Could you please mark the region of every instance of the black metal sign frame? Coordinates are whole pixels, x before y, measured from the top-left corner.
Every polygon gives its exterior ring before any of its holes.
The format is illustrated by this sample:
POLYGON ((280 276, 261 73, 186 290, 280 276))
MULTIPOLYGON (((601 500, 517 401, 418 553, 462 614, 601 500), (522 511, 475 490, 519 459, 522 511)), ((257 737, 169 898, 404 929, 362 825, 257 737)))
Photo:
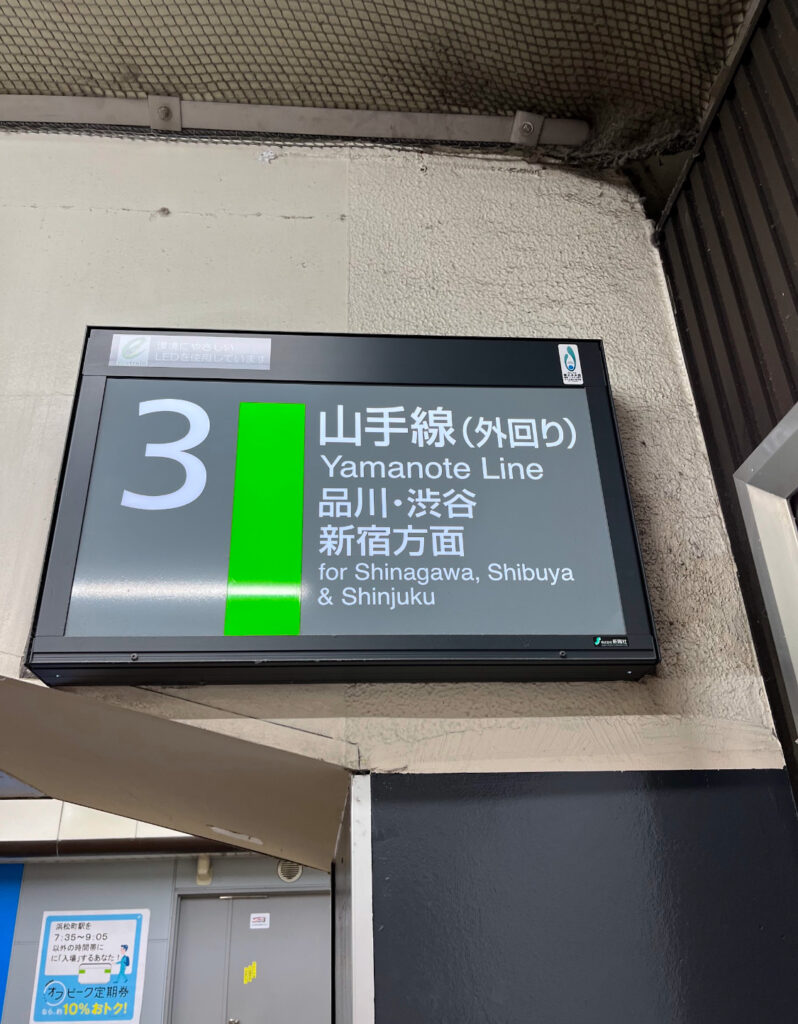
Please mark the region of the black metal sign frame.
POLYGON ((626 632, 623 647, 598 647, 594 636, 499 636, 495 635, 223 637, 78 637, 64 635, 106 385, 110 378, 129 377, 357 384, 522 388, 565 387, 554 352, 564 339, 453 338, 271 333, 271 370, 109 365, 113 333, 160 335, 243 335, 228 331, 187 332, 112 328, 89 328, 28 661, 29 668, 49 685, 100 684, 331 681, 473 681, 637 679, 655 669, 659 654, 637 539, 601 340, 577 340, 626 632))

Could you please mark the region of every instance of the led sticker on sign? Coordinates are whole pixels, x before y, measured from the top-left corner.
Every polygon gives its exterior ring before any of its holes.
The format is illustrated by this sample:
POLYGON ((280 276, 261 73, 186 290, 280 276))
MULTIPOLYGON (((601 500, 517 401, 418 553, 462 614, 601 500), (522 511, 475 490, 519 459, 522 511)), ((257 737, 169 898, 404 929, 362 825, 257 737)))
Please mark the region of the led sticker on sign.
POLYGON ((269 370, 271 358, 271 339, 255 337, 202 335, 132 334, 113 334, 109 360, 109 367, 156 367, 211 368, 249 370, 269 370))

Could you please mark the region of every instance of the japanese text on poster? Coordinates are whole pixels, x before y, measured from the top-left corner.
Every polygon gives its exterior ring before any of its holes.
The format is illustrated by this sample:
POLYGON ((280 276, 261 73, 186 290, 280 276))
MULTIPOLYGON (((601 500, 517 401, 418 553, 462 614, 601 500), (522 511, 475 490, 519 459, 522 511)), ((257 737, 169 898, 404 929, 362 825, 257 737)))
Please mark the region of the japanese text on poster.
POLYGON ((138 1024, 141 1010, 149 917, 149 909, 139 910, 46 912, 43 918, 30 1022, 36 1024, 60 1020, 103 1022, 121 1021, 138 1024))

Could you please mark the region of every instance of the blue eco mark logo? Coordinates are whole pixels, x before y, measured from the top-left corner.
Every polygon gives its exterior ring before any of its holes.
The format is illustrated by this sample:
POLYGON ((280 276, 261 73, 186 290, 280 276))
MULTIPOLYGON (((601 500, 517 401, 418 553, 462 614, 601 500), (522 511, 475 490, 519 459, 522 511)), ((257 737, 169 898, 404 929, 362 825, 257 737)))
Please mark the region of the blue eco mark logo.
POLYGON ((600 636, 595 636, 593 642, 595 647, 596 646, 597 647, 601 645, 602 637, 600 636))
POLYGON ((576 368, 576 356, 572 347, 568 346, 563 356, 563 362, 565 369, 569 372, 573 372, 576 368))

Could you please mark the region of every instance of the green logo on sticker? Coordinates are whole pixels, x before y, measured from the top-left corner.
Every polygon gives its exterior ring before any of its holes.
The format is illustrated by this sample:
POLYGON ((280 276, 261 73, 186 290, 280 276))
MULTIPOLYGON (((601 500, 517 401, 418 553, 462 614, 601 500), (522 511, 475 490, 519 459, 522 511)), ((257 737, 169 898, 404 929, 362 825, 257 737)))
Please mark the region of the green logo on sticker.
POLYGON ((144 350, 146 342, 144 338, 133 338, 124 343, 120 351, 121 358, 128 360, 134 359, 141 355, 144 350))

